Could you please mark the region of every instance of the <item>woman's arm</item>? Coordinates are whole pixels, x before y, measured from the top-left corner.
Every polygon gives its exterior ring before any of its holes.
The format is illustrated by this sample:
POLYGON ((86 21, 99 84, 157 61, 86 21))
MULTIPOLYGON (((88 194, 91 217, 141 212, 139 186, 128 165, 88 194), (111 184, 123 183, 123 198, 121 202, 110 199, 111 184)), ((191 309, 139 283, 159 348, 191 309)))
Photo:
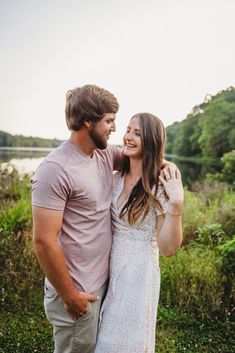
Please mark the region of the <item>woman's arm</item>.
POLYGON ((158 236, 157 238, 159 249, 162 254, 166 256, 172 256, 180 246, 182 241, 182 217, 181 217, 183 206, 183 195, 184 195, 180 172, 179 171, 171 173, 164 170, 164 179, 161 175, 159 178, 162 184, 169 199, 165 217, 164 215, 158 216, 157 223, 157 232, 158 236))

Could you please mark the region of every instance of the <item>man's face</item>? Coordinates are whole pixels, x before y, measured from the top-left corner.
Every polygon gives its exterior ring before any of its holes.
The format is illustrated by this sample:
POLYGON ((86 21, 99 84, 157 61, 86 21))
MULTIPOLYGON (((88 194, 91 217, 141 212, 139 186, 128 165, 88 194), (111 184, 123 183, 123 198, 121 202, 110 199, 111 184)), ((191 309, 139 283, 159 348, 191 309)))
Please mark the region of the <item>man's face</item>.
POLYGON ((112 132, 116 130, 115 123, 115 114, 113 113, 106 113, 102 119, 96 123, 94 123, 92 127, 88 130, 90 137, 94 143, 96 147, 97 148, 101 149, 105 149, 107 146, 109 137, 111 133, 112 132))

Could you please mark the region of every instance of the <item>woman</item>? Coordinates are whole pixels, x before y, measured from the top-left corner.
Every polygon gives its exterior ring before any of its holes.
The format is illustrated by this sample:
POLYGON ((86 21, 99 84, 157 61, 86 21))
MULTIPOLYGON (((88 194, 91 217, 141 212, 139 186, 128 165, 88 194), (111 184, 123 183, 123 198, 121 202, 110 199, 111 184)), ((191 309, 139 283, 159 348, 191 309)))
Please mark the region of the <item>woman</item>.
POLYGON ((158 255, 159 251, 166 256, 174 255, 182 240, 181 215, 183 204, 183 189, 180 174, 170 175, 166 170, 163 176, 160 175, 160 168, 162 164, 165 139, 165 130, 161 121, 153 115, 148 113, 142 113, 136 115, 131 119, 124 137, 124 159, 122 172, 114 175, 114 190, 111 208, 113 227, 113 242, 110 261, 110 280, 107 294, 101 309, 101 321, 95 353, 155 353, 155 330, 157 309, 160 286, 160 276, 158 255))

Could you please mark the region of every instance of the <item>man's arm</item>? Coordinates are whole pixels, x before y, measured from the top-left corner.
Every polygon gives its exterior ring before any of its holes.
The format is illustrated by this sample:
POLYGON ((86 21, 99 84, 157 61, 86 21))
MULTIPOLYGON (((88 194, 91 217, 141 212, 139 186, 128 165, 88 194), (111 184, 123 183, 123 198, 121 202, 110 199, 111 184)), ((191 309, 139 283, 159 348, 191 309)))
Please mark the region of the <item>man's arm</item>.
POLYGON ((45 274, 63 300, 67 310, 71 317, 76 320, 76 319, 88 311, 88 302, 97 300, 98 297, 80 291, 75 287, 72 279, 68 271, 64 255, 62 250, 57 241, 57 237, 61 229, 63 216, 63 211, 59 211, 33 206, 33 241, 37 257, 42 268, 45 274))

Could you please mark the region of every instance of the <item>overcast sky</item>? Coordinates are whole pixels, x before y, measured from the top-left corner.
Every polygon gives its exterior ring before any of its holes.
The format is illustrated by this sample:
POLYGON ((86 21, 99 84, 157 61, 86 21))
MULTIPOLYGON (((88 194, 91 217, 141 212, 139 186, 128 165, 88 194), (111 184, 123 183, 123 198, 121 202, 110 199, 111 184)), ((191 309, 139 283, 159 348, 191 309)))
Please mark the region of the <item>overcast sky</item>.
POLYGON ((117 130, 109 141, 113 143, 121 143, 123 134, 131 116, 138 112, 148 111, 158 116, 166 126, 185 118, 194 106, 202 102, 206 94, 215 94, 219 91, 235 84, 235 0, 82 0, 0 0, 0 41, 1 49, 0 62, 0 129, 10 133, 52 138, 66 139, 69 135, 64 118, 65 95, 67 90, 89 83, 96 84, 114 93, 120 104, 120 110, 117 116, 117 130))

